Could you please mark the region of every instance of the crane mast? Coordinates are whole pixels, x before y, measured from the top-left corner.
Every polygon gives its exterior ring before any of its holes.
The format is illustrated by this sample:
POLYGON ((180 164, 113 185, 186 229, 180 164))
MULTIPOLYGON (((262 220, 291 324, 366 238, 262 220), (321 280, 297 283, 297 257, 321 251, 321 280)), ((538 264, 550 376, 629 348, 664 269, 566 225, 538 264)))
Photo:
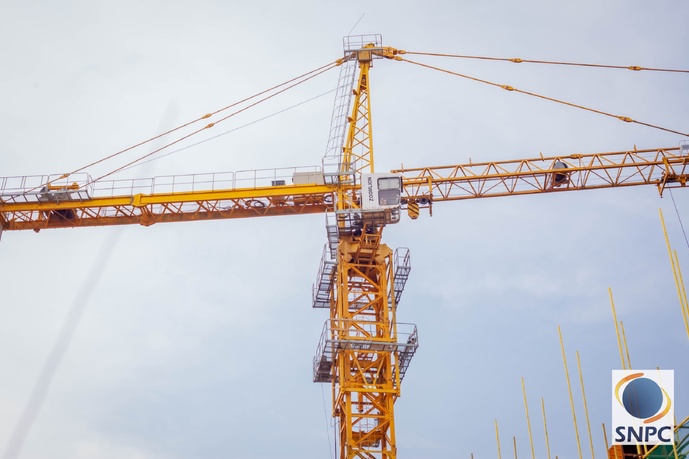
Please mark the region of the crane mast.
POLYGON ((336 418, 339 458, 393 459, 397 456, 394 404, 400 394, 400 384, 419 345, 417 326, 397 322, 397 309, 411 269, 409 250, 405 248, 392 249, 382 242, 384 226, 399 222, 402 208, 415 220, 421 210, 439 202, 481 198, 645 185, 655 185, 662 196, 664 189, 685 186, 688 180, 689 142, 681 142, 679 147, 546 157, 445 166, 404 168, 380 174, 374 168, 369 72, 375 59, 398 59, 398 50, 383 46, 380 35, 345 37, 345 50, 327 149, 321 167, 281 169, 159 177, 152 179, 94 181, 85 173, 0 178, 0 237, 4 231, 138 224, 149 226, 155 223, 319 213, 325 214, 327 240, 313 289, 313 308, 329 310, 313 361, 313 381, 332 385, 332 416, 336 418))
MULTIPOLYGON (((329 313, 314 361, 314 382, 332 383, 333 416, 337 419, 337 434, 340 458, 395 458, 397 454, 394 418, 394 404, 400 393, 400 384, 408 365, 418 346, 417 330, 414 325, 396 323, 396 308, 410 269, 408 250, 394 251, 382 242, 382 233, 385 225, 399 221, 402 181, 398 174, 374 174, 373 145, 371 125, 369 74, 373 59, 392 56, 393 51, 382 47, 379 36, 373 36, 373 41, 355 46, 345 40, 345 65, 354 63, 359 66, 358 78, 353 90, 353 101, 341 153, 325 159, 337 159, 331 179, 337 191, 334 211, 326 216, 328 239, 314 291, 314 307, 328 307, 329 313), (383 198, 373 199, 381 193, 389 193, 383 198)), ((336 110, 332 124, 338 124, 336 110)))

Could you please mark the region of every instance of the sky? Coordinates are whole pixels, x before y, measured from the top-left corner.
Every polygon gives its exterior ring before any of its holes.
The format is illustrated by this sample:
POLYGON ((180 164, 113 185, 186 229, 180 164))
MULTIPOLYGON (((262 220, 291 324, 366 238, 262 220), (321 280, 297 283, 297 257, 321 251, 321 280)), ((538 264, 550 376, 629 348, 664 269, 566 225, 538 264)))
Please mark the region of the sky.
MULTIPOLYGON (((311 309, 311 289, 326 238, 324 215, 220 221, 3 233, 0 248, 0 445, 6 456, 27 459, 334 458, 329 387, 312 383, 311 363, 327 312, 311 309), (18 456, 10 456, 6 449, 45 367, 55 369, 18 456)), ((525 383, 536 457, 547 457, 541 408, 544 399, 551 455, 573 459, 578 453, 558 332, 561 326, 583 456, 591 455, 575 355, 579 352, 596 457, 606 455, 601 425, 610 425, 610 378, 620 361, 608 291, 611 287, 619 320, 623 321, 633 368, 674 368, 676 418, 689 417, 689 349, 658 213, 662 208, 671 241, 683 266, 689 266, 687 189, 659 195, 654 186, 439 203, 414 222, 407 218, 384 231, 388 246, 410 248, 412 269, 398 313, 398 321, 418 324, 420 347, 407 373, 395 409, 399 457, 497 458, 496 419, 503 455, 531 456, 521 380, 525 383)), ((679 69, 689 69, 688 3, 681 1, 526 1, 327 2, 323 1, 67 1, 5 0, 0 3, 0 125, 0 176, 56 174, 77 168, 342 57, 342 37, 352 34, 382 34, 384 45, 411 51, 679 69)), ((400 62, 376 61, 370 75, 376 170, 435 165, 675 146, 685 137, 533 98, 400 62)), ((116 175, 123 178, 319 165, 325 151, 338 73, 333 70, 202 134, 197 140, 228 134, 116 175)), ((682 132, 689 131, 688 74, 414 57, 430 64, 682 132)), ((88 169, 94 177, 117 168, 137 153, 88 169)))

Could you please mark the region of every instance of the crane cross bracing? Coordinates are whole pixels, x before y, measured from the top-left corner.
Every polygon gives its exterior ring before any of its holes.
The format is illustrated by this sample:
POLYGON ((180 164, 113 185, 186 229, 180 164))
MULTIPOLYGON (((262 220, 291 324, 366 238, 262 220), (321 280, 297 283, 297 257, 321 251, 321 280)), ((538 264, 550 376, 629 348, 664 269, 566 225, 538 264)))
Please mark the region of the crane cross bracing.
POLYGON ((404 186, 404 202, 427 204, 434 202, 541 193, 645 185, 656 185, 661 196, 665 188, 685 186, 689 175, 687 168, 687 159, 689 155, 689 142, 682 142, 679 147, 599 153, 534 158, 418 168, 402 168, 391 171, 402 175, 404 186))

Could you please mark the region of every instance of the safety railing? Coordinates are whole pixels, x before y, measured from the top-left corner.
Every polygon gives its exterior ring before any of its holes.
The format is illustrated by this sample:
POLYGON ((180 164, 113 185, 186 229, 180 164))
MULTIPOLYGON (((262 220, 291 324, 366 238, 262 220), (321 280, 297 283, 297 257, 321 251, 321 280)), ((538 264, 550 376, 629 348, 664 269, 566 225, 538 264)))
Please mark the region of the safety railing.
POLYGON ((404 376, 409 363, 419 345, 417 328, 415 324, 405 323, 397 323, 395 328, 389 325, 383 326, 379 323, 348 319, 329 319, 324 325, 313 362, 314 382, 331 382, 331 371, 334 361, 335 353, 342 350, 350 350, 378 352, 397 352, 399 356, 400 378, 404 376), (387 333, 381 332, 388 329, 387 333))
POLYGON ((252 170, 232 172, 158 176, 153 178, 95 181, 86 173, 81 173, 66 175, 49 175, 0 177, 0 199, 4 202, 27 202, 81 200, 106 197, 129 196, 140 194, 163 194, 257 188, 312 183, 323 183, 322 171, 319 166, 295 167, 252 170))
POLYGON ((85 173, 78 173, 69 175, 61 174, 33 176, 22 176, 0 177, 0 202, 43 202, 47 201, 56 202, 71 200, 87 200, 93 196, 94 188, 89 175, 85 173))

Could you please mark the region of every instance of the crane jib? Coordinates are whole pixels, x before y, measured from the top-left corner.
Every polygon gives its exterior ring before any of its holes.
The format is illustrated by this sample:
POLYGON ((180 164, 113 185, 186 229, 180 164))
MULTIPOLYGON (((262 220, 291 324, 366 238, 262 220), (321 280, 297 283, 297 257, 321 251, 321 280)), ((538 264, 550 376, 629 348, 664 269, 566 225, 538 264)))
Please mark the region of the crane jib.
MULTIPOLYGON (((287 180, 271 178, 265 185, 242 188, 218 188, 223 182, 214 182, 204 190, 197 176, 193 176, 197 189, 168 188, 159 183, 144 190, 149 192, 127 194, 120 190, 138 191, 131 186, 113 182, 91 183, 85 175, 65 176, 61 181, 51 180, 49 176, 12 177, 0 178, 0 231, 133 224, 149 225, 164 222, 320 213, 332 210, 336 185, 325 184, 322 171, 292 173, 292 185, 283 185, 287 180), (44 183, 52 183, 49 189, 44 183)), ((622 151, 430 167, 401 169, 382 174, 362 174, 364 186, 361 208, 365 213, 403 208, 414 202, 412 217, 416 216, 416 205, 426 208, 437 202, 480 198, 644 185, 655 185, 661 193, 665 188, 686 186, 688 177, 689 147, 684 144, 674 148, 622 151)), ((171 176, 167 182, 181 183, 180 176, 171 176)))

